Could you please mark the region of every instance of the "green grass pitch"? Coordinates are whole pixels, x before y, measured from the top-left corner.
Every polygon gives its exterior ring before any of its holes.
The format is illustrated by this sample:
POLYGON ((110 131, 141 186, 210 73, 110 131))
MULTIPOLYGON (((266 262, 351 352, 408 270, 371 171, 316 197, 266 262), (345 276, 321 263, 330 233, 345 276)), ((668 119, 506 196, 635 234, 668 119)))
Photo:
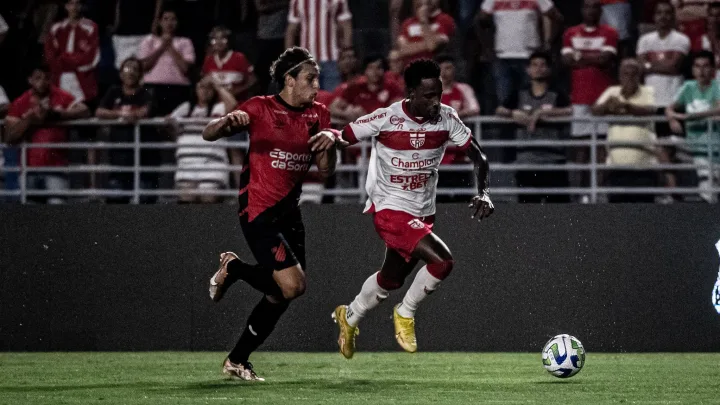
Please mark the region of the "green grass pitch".
POLYGON ((591 404, 599 403, 670 404, 720 404, 720 353, 672 354, 612 354, 588 353, 586 367, 575 377, 564 380, 553 377, 543 369, 539 353, 359 353, 349 362, 336 353, 257 353, 251 358, 258 373, 268 380, 263 383, 249 383, 225 380, 219 372, 224 353, 153 352, 149 353, 0 353, 0 404, 24 405, 45 404, 335 404, 591 404))

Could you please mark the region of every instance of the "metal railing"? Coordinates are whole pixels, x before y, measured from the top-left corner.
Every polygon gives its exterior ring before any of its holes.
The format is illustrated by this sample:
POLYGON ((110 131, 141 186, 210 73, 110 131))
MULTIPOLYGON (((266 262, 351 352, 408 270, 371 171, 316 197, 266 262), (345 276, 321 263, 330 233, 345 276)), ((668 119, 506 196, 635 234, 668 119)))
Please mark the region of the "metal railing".
MULTIPOLYGON (((85 119, 66 122, 58 125, 75 127, 94 127, 133 126, 133 142, 31 143, 19 144, 20 165, 13 167, 0 167, 0 171, 19 173, 19 190, 0 190, 0 196, 17 197, 24 204, 29 197, 131 197, 131 202, 137 204, 142 196, 178 196, 188 191, 175 189, 141 189, 141 173, 174 173, 178 171, 190 171, 239 172, 243 167, 229 164, 221 167, 194 167, 171 165, 141 166, 141 151, 152 149, 172 149, 189 146, 196 148, 238 148, 247 150, 249 141, 212 143, 180 144, 173 142, 142 142, 141 127, 163 127, 172 124, 168 119, 158 118, 137 121, 133 123, 120 120, 85 119), (116 166, 105 164, 83 165, 73 165, 66 167, 28 167, 26 151, 33 148, 105 150, 120 149, 133 149, 133 166, 116 166), (133 173, 133 190, 106 189, 44 190, 28 189, 27 175, 34 173, 102 173, 133 173)), ((667 139, 646 143, 613 142, 600 138, 597 129, 600 124, 646 125, 650 123, 665 122, 666 118, 661 116, 641 117, 614 116, 610 117, 558 118, 546 120, 557 123, 583 122, 593 124, 594 129, 589 139, 545 140, 501 140, 485 139, 486 125, 497 127, 502 124, 513 124, 512 120, 498 117, 479 116, 464 120, 484 148, 587 147, 590 151, 589 163, 541 164, 503 163, 491 161, 491 172, 514 172, 520 170, 549 171, 587 171, 590 175, 590 187, 543 188, 492 187, 492 195, 589 195, 591 203, 598 202, 598 196, 610 193, 671 195, 680 194, 720 193, 720 184, 712 183, 710 188, 688 187, 660 187, 642 188, 604 187, 598 184, 599 172, 616 170, 695 171, 702 168, 694 163, 662 164, 624 166, 596 162, 600 147, 632 146, 637 147, 671 146, 685 148, 693 144, 689 142, 667 139)), ((360 152, 356 163, 338 163, 336 173, 356 173, 357 179, 351 187, 323 189, 322 194, 328 196, 356 197, 356 201, 363 202, 366 197, 364 184, 368 168, 370 144, 366 142, 355 146, 360 152)), ((720 169, 720 164, 714 163, 713 152, 720 153, 720 142, 712 137, 713 119, 708 119, 708 141, 700 144, 707 147, 710 177, 713 182, 712 171, 720 169)), ((461 188, 438 188, 438 195, 475 195, 477 185, 461 188)), ((224 197, 237 196, 236 190, 193 190, 191 194, 224 197)), ((472 164, 441 165, 440 172, 473 172, 472 164)), ((207 123, 209 119, 181 119, 171 121, 181 125, 207 123)), ((0 150, 8 145, 0 144, 0 150)))

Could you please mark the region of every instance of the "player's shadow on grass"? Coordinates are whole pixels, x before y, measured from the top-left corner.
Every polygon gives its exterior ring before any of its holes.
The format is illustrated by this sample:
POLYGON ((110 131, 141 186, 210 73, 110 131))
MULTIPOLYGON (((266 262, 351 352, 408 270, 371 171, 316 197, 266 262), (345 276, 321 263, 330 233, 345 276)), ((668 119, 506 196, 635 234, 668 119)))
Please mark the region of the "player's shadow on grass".
POLYGON ((411 385, 419 385, 413 382, 395 381, 382 381, 367 379, 349 379, 340 381, 332 384, 325 379, 298 379, 300 380, 284 381, 250 382, 227 380, 221 380, 202 382, 182 385, 182 388, 195 391, 210 390, 231 390, 236 389, 240 384, 244 387, 256 387, 260 389, 271 386, 275 388, 282 387, 293 387, 297 386, 308 387, 325 391, 337 391, 355 393, 359 391, 376 390, 406 389, 411 385))
POLYGON ((555 380, 541 381, 536 381, 532 383, 535 384, 539 384, 543 385, 548 384, 582 384, 582 381, 580 380, 557 379, 556 379, 555 380))

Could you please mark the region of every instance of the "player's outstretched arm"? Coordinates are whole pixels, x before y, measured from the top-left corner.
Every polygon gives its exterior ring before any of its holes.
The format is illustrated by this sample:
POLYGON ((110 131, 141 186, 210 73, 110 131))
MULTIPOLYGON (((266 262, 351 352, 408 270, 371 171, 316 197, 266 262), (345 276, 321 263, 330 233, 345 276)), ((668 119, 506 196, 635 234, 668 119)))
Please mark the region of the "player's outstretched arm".
POLYGON ((472 218, 478 218, 478 221, 490 216, 494 211, 494 206, 489 197, 489 164, 486 156, 476 139, 472 138, 470 147, 467 152, 468 155, 475 165, 475 173, 477 178, 478 188, 478 195, 473 198, 469 206, 473 212, 472 218))
POLYGON ((233 134, 233 130, 237 130, 248 126, 250 122, 249 114, 241 110, 236 110, 220 118, 215 119, 209 122, 203 131, 203 139, 207 141, 215 141, 222 138, 230 136, 233 134))

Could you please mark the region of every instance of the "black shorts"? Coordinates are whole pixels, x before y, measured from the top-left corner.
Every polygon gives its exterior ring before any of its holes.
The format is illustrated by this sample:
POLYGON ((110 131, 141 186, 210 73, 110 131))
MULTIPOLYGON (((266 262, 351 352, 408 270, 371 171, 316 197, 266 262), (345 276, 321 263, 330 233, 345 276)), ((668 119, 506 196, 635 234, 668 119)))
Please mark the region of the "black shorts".
POLYGON ((275 216, 264 213, 255 218, 252 222, 248 222, 248 216, 244 215, 240 217, 241 228, 250 249, 259 264, 268 269, 277 270, 285 269, 299 264, 304 271, 306 267, 305 254, 305 230, 301 214, 299 209, 294 209, 279 216, 275 216))

